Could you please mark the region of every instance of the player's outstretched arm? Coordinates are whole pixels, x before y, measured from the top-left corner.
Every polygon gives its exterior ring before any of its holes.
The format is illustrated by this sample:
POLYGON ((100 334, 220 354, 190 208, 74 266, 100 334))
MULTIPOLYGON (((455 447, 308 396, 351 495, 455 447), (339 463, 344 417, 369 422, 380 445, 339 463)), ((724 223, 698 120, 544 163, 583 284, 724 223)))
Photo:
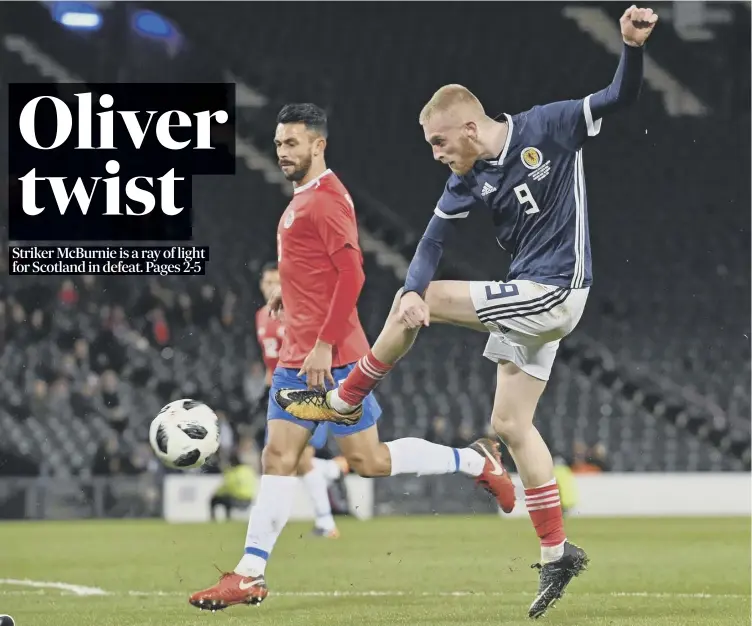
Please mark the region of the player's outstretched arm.
POLYGON ((533 109, 546 129, 561 145, 573 150, 580 149, 588 137, 594 137, 600 133, 602 118, 627 107, 636 101, 640 92, 643 76, 643 46, 657 22, 658 16, 650 9, 641 9, 631 6, 624 14, 620 20, 622 38, 624 43, 620 61, 613 79, 607 87, 582 99, 553 102, 533 109))
POLYGON ((454 227, 456 220, 443 218, 438 215, 434 215, 418 245, 408 270, 399 309, 398 315, 403 324, 409 329, 416 329, 422 326, 428 326, 430 322, 430 312, 427 305, 423 299, 424 294, 436 272, 442 255, 444 242, 449 233, 454 227))
POLYGON ((434 215, 428 225, 416 248, 413 258, 409 266, 403 290, 403 295, 411 292, 415 292, 422 297, 436 272, 443 253, 443 246, 447 236, 454 227, 455 220, 447 219, 434 215))
POLYGON ((633 5, 625 11, 620 20, 621 34, 625 45, 614 77, 610 85, 590 97, 590 109, 592 113, 593 119, 599 119, 635 102, 639 96, 643 75, 643 46, 656 24, 659 17, 650 9, 638 8, 633 5))

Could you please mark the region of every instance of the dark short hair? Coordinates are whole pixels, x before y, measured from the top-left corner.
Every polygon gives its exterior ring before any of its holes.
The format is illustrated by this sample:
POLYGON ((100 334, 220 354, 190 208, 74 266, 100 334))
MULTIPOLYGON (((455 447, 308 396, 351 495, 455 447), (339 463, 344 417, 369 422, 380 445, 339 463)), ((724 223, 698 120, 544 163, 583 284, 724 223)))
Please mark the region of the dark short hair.
POLYGON ((278 263, 275 261, 271 261, 264 264, 261 269, 261 276, 263 276, 266 272, 277 271, 278 271, 278 263))
POLYGON ((277 117, 277 124, 301 123, 305 124, 306 128, 316 132, 326 138, 328 133, 327 122, 327 114, 322 108, 312 103, 294 103, 283 106, 277 117))

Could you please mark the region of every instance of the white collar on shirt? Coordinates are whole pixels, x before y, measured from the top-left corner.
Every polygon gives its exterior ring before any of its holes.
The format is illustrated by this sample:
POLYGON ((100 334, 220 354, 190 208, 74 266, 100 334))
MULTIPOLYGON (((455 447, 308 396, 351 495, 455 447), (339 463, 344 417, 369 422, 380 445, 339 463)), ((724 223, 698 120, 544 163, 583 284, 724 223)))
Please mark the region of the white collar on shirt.
POLYGON ((331 169, 327 169, 321 174, 304 185, 300 186, 294 188, 294 194, 297 194, 320 184, 320 180, 327 175, 332 173, 331 169))

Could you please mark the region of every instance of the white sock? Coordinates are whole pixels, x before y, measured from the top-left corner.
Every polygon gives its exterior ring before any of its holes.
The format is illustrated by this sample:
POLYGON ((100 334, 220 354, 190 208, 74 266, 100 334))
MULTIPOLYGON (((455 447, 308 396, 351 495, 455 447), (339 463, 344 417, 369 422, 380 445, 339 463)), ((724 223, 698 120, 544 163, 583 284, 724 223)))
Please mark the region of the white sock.
POLYGON ((314 468, 318 468, 324 476, 327 482, 332 482, 338 479, 341 475, 341 468, 339 464, 333 460, 327 460, 314 457, 312 460, 314 468))
POLYGON ((326 479, 322 471, 315 464, 313 469, 301 478, 308 492, 314 507, 316 527, 325 530, 333 530, 335 527, 334 519, 332 515, 326 479))
POLYGON ((486 461, 480 454, 468 448, 459 449, 432 443, 423 439, 413 438, 405 438, 386 443, 391 455, 391 475, 408 474, 427 475, 450 474, 458 471, 472 476, 479 476, 486 461))
POLYGON ((341 399, 338 394, 338 388, 336 388, 328 394, 327 400, 330 406, 336 411, 340 413, 348 413, 353 411, 356 407, 347 403, 341 399))
POLYGON ((460 466, 459 471, 467 475, 474 477, 480 476, 485 465, 486 459, 485 457, 476 451, 470 448, 460 448, 458 450, 460 457, 460 466))
POLYGON ((565 540, 560 544, 556 546, 541 546, 541 563, 543 564, 557 561, 563 557, 564 551, 565 540))
POLYGON ((267 561, 276 541, 287 522, 291 512, 294 495, 298 484, 298 478, 293 476, 261 475, 258 492, 254 503, 251 512, 245 544, 245 552, 234 572, 246 576, 258 576, 264 574, 267 561))

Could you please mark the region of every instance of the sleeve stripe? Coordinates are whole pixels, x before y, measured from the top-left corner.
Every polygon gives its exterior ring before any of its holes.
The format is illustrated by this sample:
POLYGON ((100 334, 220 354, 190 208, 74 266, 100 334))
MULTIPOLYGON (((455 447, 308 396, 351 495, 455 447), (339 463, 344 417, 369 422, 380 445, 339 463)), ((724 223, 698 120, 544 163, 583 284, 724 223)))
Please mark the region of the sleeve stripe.
POLYGON ((437 206, 434 210, 435 215, 444 219, 456 219, 465 218, 469 215, 469 211, 464 212, 455 214, 450 214, 446 213, 437 206))
POLYGON ((599 134, 601 127, 602 119, 593 120, 590 104, 590 94, 584 100, 583 105, 583 109, 587 130, 588 136, 593 137, 599 134))

